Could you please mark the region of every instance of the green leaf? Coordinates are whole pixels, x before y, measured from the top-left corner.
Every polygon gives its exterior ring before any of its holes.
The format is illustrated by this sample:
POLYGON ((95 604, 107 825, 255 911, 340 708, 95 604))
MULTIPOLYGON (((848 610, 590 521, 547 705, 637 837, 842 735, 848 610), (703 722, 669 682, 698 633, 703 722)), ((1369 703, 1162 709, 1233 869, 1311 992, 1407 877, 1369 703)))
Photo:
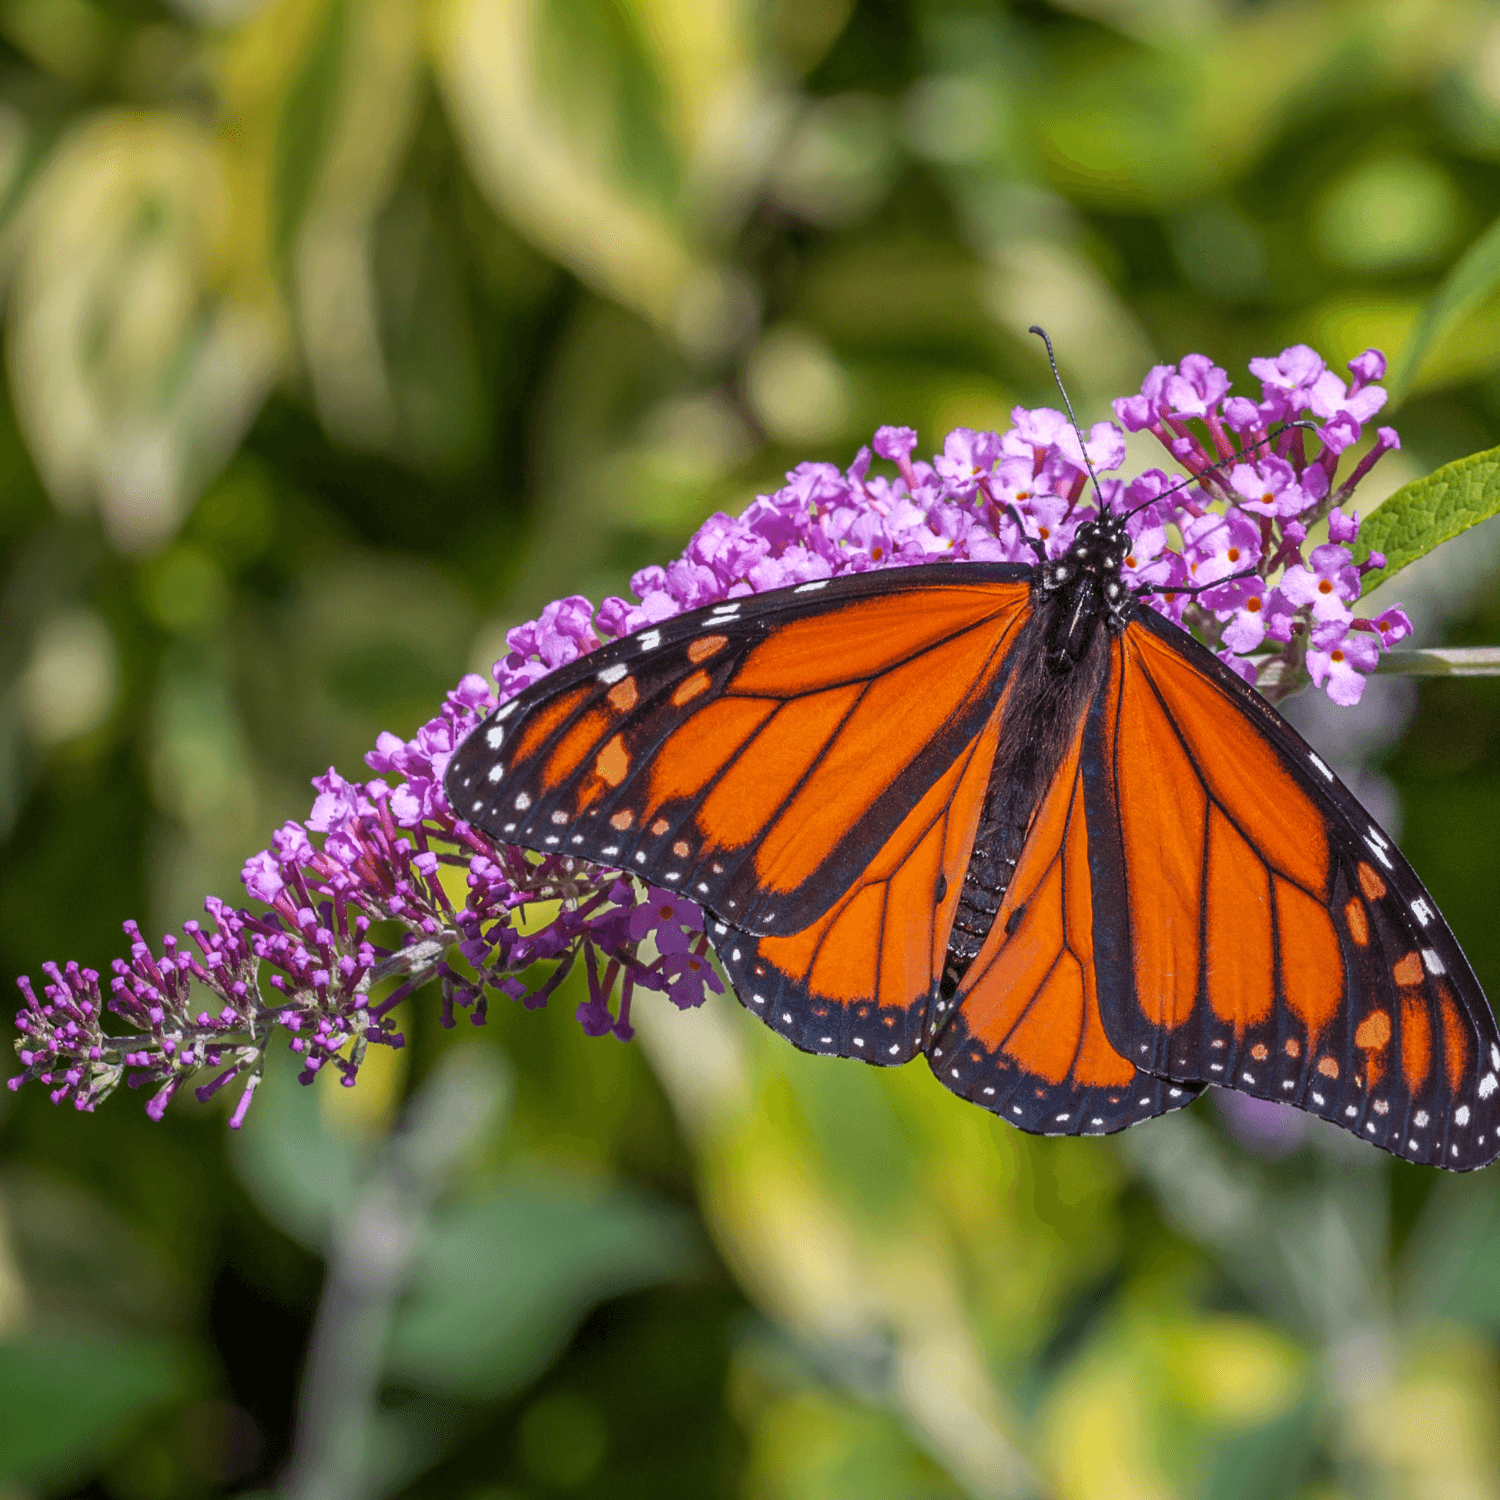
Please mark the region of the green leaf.
POLYGON ((1206 1500, 1276 1500, 1302 1491, 1317 1460, 1317 1408, 1313 1401, 1303 1401, 1271 1420, 1248 1430, 1223 1432, 1214 1446, 1205 1491, 1206 1500))
POLYGON ((1364 575, 1363 595, 1440 544, 1500 512, 1500 447, 1455 461, 1422 478, 1404 486, 1382 504, 1361 527, 1356 556, 1362 562, 1372 550, 1386 554, 1386 567, 1364 575))
POLYGON ((266 1075, 242 1131, 232 1144, 232 1164, 239 1179, 269 1219, 306 1249, 321 1256, 333 1224, 353 1206, 365 1162, 350 1144, 330 1134, 322 1122, 314 1089, 298 1083, 289 1059, 276 1053, 268 1062, 266 1075))
POLYGON ((1401 1285, 1402 1310, 1412 1318, 1448 1319, 1492 1333, 1500 1332, 1500 1282, 1493 1273, 1500 1253, 1500 1194, 1477 1177, 1444 1181, 1433 1193, 1409 1241, 1403 1259, 1401 1285))
POLYGON ((187 1382, 184 1361, 171 1344, 159 1340, 121 1339, 79 1334, 33 1334, 0 1341, 0 1481, 33 1483, 81 1478, 140 1417, 180 1396, 187 1382))
POLYGON ((289 278, 293 241, 311 201, 335 125, 349 18, 345 0, 332 0, 315 26, 284 101, 273 144, 272 181, 270 199, 272 252, 277 274, 289 278))
POLYGON ((1465 315, 1475 310, 1500 284, 1500 219, 1497 219, 1462 255, 1427 304, 1409 341, 1404 347, 1400 367, 1388 385, 1393 408, 1407 395, 1425 357, 1441 337, 1465 315))
POLYGON ((683 1276, 694 1269, 700 1253, 688 1221, 675 1210, 616 1188, 593 1191, 564 1182, 515 1184, 440 1212, 433 1221, 430 1243, 414 1276, 409 1300, 395 1313, 386 1363, 391 1377, 428 1391, 463 1396, 494 1396, 517 1388, 548 1367, 587 1310, 604 1299, 683 1276))

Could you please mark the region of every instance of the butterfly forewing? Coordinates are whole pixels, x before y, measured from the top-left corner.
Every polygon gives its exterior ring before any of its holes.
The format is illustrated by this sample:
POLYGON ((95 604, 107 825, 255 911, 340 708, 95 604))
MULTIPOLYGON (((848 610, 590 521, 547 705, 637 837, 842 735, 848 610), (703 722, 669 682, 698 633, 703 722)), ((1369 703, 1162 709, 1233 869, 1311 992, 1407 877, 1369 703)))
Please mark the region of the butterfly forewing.
POLYGON ((1113 644, 1118 669, 1087 731, 1094 773, 1087 778, 1095 884, 1111 897, 1097 904, 1101 1012, 1112 1042, 1143 1069, 1173 1080, 1203 1080, 1312 1111, 1409 1160, 1460 1168, 1482 1165, 1500 1153, 1500 1034, 1472 971, 1432 900, 1392 842, 1294 730, 1202 647, 1159 617, 1144 612, 1113 644))
POLYGON ((587 858, 685 892, 742 930, 787 935, 802 932, 834 907, 983 728, 1003 687, 1008 644, 1026 615, 1027 570, 1007 565, 926 567, 849 577, 698 610, 609 645, 561 669, 492 714, 456 753, 445 782, 457 813, 502 842, 587 858))

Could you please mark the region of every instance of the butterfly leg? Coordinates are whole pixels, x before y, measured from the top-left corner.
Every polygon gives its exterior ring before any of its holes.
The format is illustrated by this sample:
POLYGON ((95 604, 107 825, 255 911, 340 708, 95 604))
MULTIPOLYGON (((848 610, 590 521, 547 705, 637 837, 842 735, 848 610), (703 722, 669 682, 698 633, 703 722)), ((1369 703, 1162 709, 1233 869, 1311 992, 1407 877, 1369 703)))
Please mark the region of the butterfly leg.
POLYGON ((1007 504, 1004 508, 1016 525, 1021 540, 1033 551, 1039 562, 1045 564, 1048 560, 1045 545, 1040 538, 1033 537, 1027 533, 1023 520, 1014 504, 1007 504))
POLYGON ((1138 588, 1132 591, 1135 597, 1140 598, 1156 593, 1196 595, 1219 588, 1238 580, 1256 575, 1256 569, 1249 568, 1206 584, 1191 586, 1167 586, 1149 585, 1138 588))

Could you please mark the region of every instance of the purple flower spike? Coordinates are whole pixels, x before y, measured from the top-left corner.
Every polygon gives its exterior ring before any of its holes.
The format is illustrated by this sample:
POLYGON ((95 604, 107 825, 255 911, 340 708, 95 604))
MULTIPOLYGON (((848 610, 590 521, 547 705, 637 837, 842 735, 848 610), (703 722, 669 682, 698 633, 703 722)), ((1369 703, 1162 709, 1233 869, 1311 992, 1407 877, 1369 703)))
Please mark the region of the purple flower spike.
POLYGON ((945 441, 944 453, 934 459, 934 469, 944 481, 947 493, 954 499, 969 499, 974 493, 980 481, 989 475, 999 454, 1000 440, 995 433, 977 433, 969 429, 959 428, 950 433, 945 441))
POLYGON ((1113 402, 1125 429, 1151 432, 1192 480, 1154 469, 1125 481, 1110 476, 1125 460, 1124 434, 1114 422, 1095 423, 1083 445, 1062 411, 1016 407, 1004 433, 956 429, 930 463, 914 458, 918 434, 911 427, 883 426, 844 470, 829 462, 800 463, 777 491, 756 497, 739 516, 711 515, 677 560, 636 573, 630 598, 563 598, 511 632, 490 680, 470 673, 409 741, 385 732, 366 758, 372 780, 349 781, 333 769, 313 781, 316 796, 305 822, 288 822, 242 870, 253 912, 207 898, 208 919, 152 946, 127 922, 128 959, 115 959, 106 997, 93 970, 47 964, 40 995, 22 979, 17 1048, 25 1079, 44 1082, 55 1101, 90 1111, 122 1082, 149 1091, 148 1114, 159 1119, 186 1085, 204 1102, 240 1086, 229 1124, 242 1124, 277 1036, 297 1056, 304 1083, 329 1066, 351 1085, 370 1046, 402 1047, 389 1016, 408 996, 435 982, 443 1025, 483 1024, 495 996, 538 1008, 579 972, 588 986, 574 1013, 588 1035, 632 1037, 631 1007, 642 990, 687 1009, 724 990, 709 955, 702 908, 681 896, 561 854, 538 855, 491 841, 452 813, 441 785, 452 752, 491 709, 602 643, 708 603, 840 575, 938 560, 1035 562, 1032 541, 1056 558, 1098 506, 1133 511, 1123 577, 1157 610, 1196 632, 1231 670, 1277 697, 1310 680, 1341 705, 1357 701, 1380 654, 1412 631, 1398 606, 1369 621, 1352 616, 1363 573, 1384 563, 1377 553, 1356 567, 1350 553, 1359 522, 1346 503, 1369 468, 1400 440, 1386 427, 1341 484, 1338 470, 1383 402, 1384 358, 1370 350, 1351 362, 1347 387, 1307 346, 1251 362, 1263 399, 1229 395, 1229 375, 1202 354, 1151 369, 1138 393, 1113 402), (1320 418, 1319 436, 1276 425, 1306 410, 1320 418), (1329 541, 1303 557, 1309 527, 1327 516, 1329 541), (870 473, 870 450, 897 468, 897 477, 870 473), (389 948, 369 940, 390 923, 399 934, 389 948), (126 1029, 105 1031, 106 1010, 126 1029), (1083 456, 1100 478, 1096 496, 1083 456), (1195 597, 1182 589, 1220 583, 1195 597))
POLYGON ((1330 541, 1339 544, 1351 543, 1356 539, 1359 527, 1359 518, 1356 512, 1346 516, 1340 509, 1334 507, 1328 515, 1330 541))

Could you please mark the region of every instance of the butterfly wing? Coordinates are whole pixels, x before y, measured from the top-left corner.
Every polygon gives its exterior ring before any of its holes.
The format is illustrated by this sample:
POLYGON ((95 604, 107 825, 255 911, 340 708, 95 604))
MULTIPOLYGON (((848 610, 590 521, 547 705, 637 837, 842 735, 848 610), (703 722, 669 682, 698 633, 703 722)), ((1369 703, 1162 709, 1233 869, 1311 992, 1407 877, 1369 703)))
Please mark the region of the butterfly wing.
POLYGON ((708 931, 728 977, 745 1006, 803 1050, 895 1066, 910 1060, 921 1049, 995 755, 1000 719, 999 711, 929 789, 837 902, 808 928, 792 934, 757 936, 712 919, 708 931))
MULTIPOLYGON (((935 1075, 950 1089, 1029 1132, 1050 1135, 1105 1134, 1190 1103, 1204 1087, 1200 1082, 1167 1080, 1140 1070, 1112 1044, 1101 1020, 1094 937, 1096 895, 1085 784, 1086 722, 1080 720, 1057 771, 1039 801, 1014 872, 987 937, 947 1006, 941 1003, 927 1053, 935 1075)), ((1097 715, 1111 688, 1106 677, 1090 712, 1097 715)))
POLYGON ((1478 1167, 1500 1155, 1500 1032, 1457 941, 1399 850, 1293 728, 1201 645, 1153 612, 1144 610, 1113 642, 1109 692, 1085 729, 1085 774, 1101 1017, 1112 1046, 1140 1068, 1167 1079, 1205 1081, 1310 1110, 1409 1160, 1459 1169, 1478 1167))
POLYGON ((1013 565, 943 564, 853 576, 712 606, 612 643, 561 669, 496 711, 457 751, 444 782, 457 813, 502 842, 585 858, 682 891, 709 909, 711 938, 743 1003, 804 1048, 899 1063, 913 1055, 943 956, 994 755, 996 706, 1004 690, 1012 643, 1029 613, 1030 569, 1013 565))

